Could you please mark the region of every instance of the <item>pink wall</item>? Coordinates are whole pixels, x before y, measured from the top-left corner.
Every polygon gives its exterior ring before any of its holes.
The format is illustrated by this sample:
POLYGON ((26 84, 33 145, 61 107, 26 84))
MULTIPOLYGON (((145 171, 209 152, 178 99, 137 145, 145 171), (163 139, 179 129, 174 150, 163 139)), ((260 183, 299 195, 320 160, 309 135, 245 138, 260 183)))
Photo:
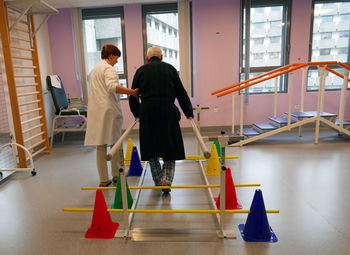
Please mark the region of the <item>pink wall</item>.
POLYGON ((58 15, 53 15, 49 18, 48 23, 48 29, 49 33, 52 62, 53 74, 59 75, 62 79, 65 89, 67 96, 72 97, 81 97, 81 84, 79 78, 79 68, 77 68, 77 60, 76 53, 75 36, 73 32, 73 26, 72 11, 69 9, 60 9, 58 15))
MULTIPOLYGON (((194 106, 209 106, 210 110, 201 112, 201 126, 222 126, 231 125, 231 110, 232 104, 230 95, 219 98, 212 96, 211 92, 238 82, 239 70, 239 37, 240 15, 240 0, 221 0, 219 3, 211 0, 192 0, 193 33, 193 59, 194 96, 191 100, 194 106), (218 112, 213 111, 214 107, 218 108, 218 112)), ((71 10, 60 10, 60 14, 52 16, 49 21, 50 41, 52 52, 53 71, 62 75, 64 80, 75 80, 76 67, 74 57, 74 45, 71 14, 71 10)), ((304 62, 308 61, 308 49, 310 30, 312 0, 294 0, 292 3, 290 63, 304 62)), ((143 64, 142 20, 141 5, 137 4, 124 5, 128 77, 131 86, 133 74, 138 67, 143 64)), ((244 106, 244 124, 250 124, 254 122, 265 122, 273 113, 273 95, 267 94, 263 95, 250 95, 249 104, 244 106)), ((340 91, 326 92, 325 111, 338 113, 340 91)), ((302 71, 297 71, 294 76, 293 105, 293 111, 296 104, 300 104, 301 76, 302 71)), ((307 92, 305 98, 305 110, 314 110, 317 103, 317 92, 307 92)), ((282 93, 278 95, 279 117, 288 109, 288 94, 282 93)), ((133 120, 127 101, 123 101, 122 105, 124 113, 124 128, 133 120)), ((71 93, 80 94, 79 81, 70 84, 66 81, 65 85, 71 93)), ((240 97, 235 96, 235 122, 238 126, 239 116, 240 97)), ((190 126, 189 122, 182 117, 181 126, 190 126)), ((350 110, 346 114, 346 119, 350 120, 350 110)), ((348 92, 347 99, 349 105, 350 96, 348 92)))

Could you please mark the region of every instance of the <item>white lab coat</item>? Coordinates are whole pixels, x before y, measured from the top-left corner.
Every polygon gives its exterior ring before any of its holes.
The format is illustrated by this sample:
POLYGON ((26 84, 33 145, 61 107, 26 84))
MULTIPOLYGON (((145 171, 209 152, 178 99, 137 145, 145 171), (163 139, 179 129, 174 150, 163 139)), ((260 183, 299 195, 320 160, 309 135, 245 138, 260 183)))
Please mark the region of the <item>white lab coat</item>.
POLYGON ((103 59, 89 74, 89 91, 88 106, 87 127, 84 146, 94 146, 106 144, 110 145, 116 142, 121 135, 121 131, 123 122, 123 116, 121 107, 119 94, 116 94, 116 86, 119 84, 118 75, 114 68, 103 59))

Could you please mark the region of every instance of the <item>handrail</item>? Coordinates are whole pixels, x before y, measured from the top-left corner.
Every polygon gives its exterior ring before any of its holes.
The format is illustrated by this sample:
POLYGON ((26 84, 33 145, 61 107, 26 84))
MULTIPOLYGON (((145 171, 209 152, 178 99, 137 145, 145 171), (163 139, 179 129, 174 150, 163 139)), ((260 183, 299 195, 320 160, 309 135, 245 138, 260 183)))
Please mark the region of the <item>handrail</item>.
POLYGON ((218 93, 217 97, 220 97, 234 92, 251 86, 256 84, 273 78, 279 76, 296 70, 308 65, 307 63, 303 64, 300 64, 293 67, 289 69, 276 74, 270 76, 254 82, 250 83, 244 85, 233 89, 219 94, 218 93))
POLYGON ((350 70, 350 66, 347 65, 343 63, 339 62, 339 65, 349 70, 350 70))
POLYGON ((112 147, 106 156, 106 160, 109 161, 111 160, 113 156, 117 151, 119 147, 121 147, 123 142, 133 128, 136 124, 138 122, 139 118, 135 118, 135 119, 130 125, 124 132, 120 138, 118 140, 112 147))
POLYGON ((341 62, 333 61, 320 61, 318 62, 310 62, 306 63, 310 66, 311 65, 324 65, 337 64, 341 62))
POLYGON ((211 93, 213 95, 214 95, 221 92, 240 85, 244 83, 246 83, 260 78, 273 73, 276 72, 280 71, 287 68, 291 67, 291 64, 284 66, 273 70, 263 74, 257 76, 241 82, 229 86, 218 90, 211 93))
MULTIPOLYGON (((212 96, 217 94, 217 98, 234 92, 256 84, 270 79, 296 70, 302 67, 306 66, 321 65, 319 66, 338 64, 343 67, 349 70, 350 70, 350 66, 347 65, 343 63, 335 61, 318 61, 314 62, 302 63, 297 63, 291 64, 281 67, 260 75, 240 82, 226 87, 212 92, 212 96), (262 79, 251 83, 247 83, 256 80, 265 76, 268 75, 272 74, 279 71, 281 71, 281 72, 262 79), (287 68, 291 68, 287 70, 283 70, 287 68), (243 84, 246 84, 242 86, 239 86, 243 84), (239 87, 240 88, 236 88, 234 87, 239 87)), ((342 78, 344 78, 344 76, 328 67, 326 67, 327 71, 329 71, 338 76, 342 78)), ((348 80, 350 83, 350 78, 348 80)))
MULTIPOLYGON (((326 67, 326 70, 342 78, 343 79, 344 79, 344 75, 341 74, 328 67, 326 67)), ((350 82, 350 78, 346 79, 350 82)), ((325 65, 320 65, 322 67, 325 65)))

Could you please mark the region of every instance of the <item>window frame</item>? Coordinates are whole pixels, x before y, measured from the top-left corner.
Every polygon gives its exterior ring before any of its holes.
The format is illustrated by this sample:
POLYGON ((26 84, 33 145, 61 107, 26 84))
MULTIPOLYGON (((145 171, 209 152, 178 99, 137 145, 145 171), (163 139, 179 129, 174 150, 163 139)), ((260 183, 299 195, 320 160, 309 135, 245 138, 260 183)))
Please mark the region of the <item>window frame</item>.
MULTIPOLYGON (((117 17, 121 19, 121 29, 122 41, 123 49, 121 58, 119 58, 118 62, 122 58, 123 62, 124 74, 119 74, 118 72, 119 79, 126 80, 126 86, 128 89, 128 79, 127 60, 126 47, 125 28, 124 7, 122 6, 118 6, 120 7, 98 8, 86 9, 82 9, 82 23, 84 20, 93 19, 118 18, 117 17)), ((127 100, 129 96, 121 96, 120 99, 123 100, 127 100)), ((87 79, 88 73, 85 78, 87 79)), ((85 55, 85 51, 84 49, 84 53, 85 55)), ((88 85, 88 80, 87 83, 88 85)))
MULTIPOLYGON (((249 66, 250 73, 264 73, 289 64, 290 46, 290 34, 291 26, 290 28, 291 20, 291 8, 292 10, 291 0, 251 0, 251 8, 261 7, 265 7, 284 6, 284 10, 282 19, 286 21, 286 29, 282 30, 281 39, 281 54, 282 64, 278 66, 259 67, 255 67, 249 66)), ((244 46, 243 41, 244 25, 245 21, 244 19, 245 1, 241 0, 241 6, 240 37, 240 41, 239 70, 239 76, 238 78, 241 82, 241 75, 245 73, 245 68, 243 65, 244 56, 243 48, 244 46)), ((288 93, 288 75, 283 75, 279 82, 278 93, 288 93)), ((249 95, 264 94, 271 94, 275 92, 273 91, 269 92, 249 92, 249 95)))
MULTIPOLYGON (((309 62, 311 62, 313 50, 312 48, 313 40, 314 19, 315 9, 315 4, 320 3, 333 3, 342 2, 346 3, 346 2, 350 3, 350 1, 348 0, 312 0, 312 7, 311 16, 310 29, 309 54, 308 58, 309 62)), ((327 88, 327 86, 325 86, 325 90, 328 91, 339 91, 342 89, 340 88, 327 88)), ((309 89, 308 83, 307 81, 306 90, 308 92, 317 92, 320 90, 316 89, 309 89)), ((348 47, 348 60, 345 64, 349 65, 350 63, 350 47, 348 47)), ((313 71, 317 69, 317 66, 310 66, 308 70, 308 78, 309 76, 309 70, 313 71)), ((337 65, 328 65, 329 68, 337 67, 337 65)), ((349 35, 349 44, 347 45, 350 45, 350 30, 348 31, 349 35)), ((348 84, 347 90, 350 90, 350 86, 348 84)), ((345 15, 350 16, 350 14, 342 14, 340 15, 345 15)), ((332 49, 331 47, 330 50, 332 49)))
MULTIPOLYGON (((167 3, 163 4, 148 4, 142 5, 142 20, 143 42, 143 49, 144 61, 145 65, 147 62, 146 58, 147 48, 148 43, 147 42, 147 30, 146 15, 149 13, 158 13, 156 12, 163 13, 173 13, 175 10, 178 14, 178 7, 177 3, 167 3)), ((190 1, 190 44, 191 66, 191 97, 195 96, 194 95, 193 72, 193 33, 192 10, 192 4, 190 1)), ((179 32, 177 32, 175 36, 173 28, 172 34, 175 38, 179 38, 179 32)), ((163 49, 164 51, 164 47, 160 47, 163 49)), ((179 53, 178 51, 178 55, 179 57, 179 53)), ((169 51, 169 49, 166 50, 169 51)))

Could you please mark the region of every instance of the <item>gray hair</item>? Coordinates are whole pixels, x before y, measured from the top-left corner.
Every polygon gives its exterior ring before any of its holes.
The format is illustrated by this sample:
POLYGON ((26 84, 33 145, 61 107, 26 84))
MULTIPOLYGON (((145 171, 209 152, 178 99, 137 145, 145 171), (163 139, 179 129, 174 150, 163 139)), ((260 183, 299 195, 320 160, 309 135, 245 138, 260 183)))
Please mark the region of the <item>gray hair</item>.
POLYGON ((148 49, 147 52, 147 57, 152 58, 150 57, 156 56, 160 58, 162 55, 162 51, 160 47, 152 47, 148 49))

